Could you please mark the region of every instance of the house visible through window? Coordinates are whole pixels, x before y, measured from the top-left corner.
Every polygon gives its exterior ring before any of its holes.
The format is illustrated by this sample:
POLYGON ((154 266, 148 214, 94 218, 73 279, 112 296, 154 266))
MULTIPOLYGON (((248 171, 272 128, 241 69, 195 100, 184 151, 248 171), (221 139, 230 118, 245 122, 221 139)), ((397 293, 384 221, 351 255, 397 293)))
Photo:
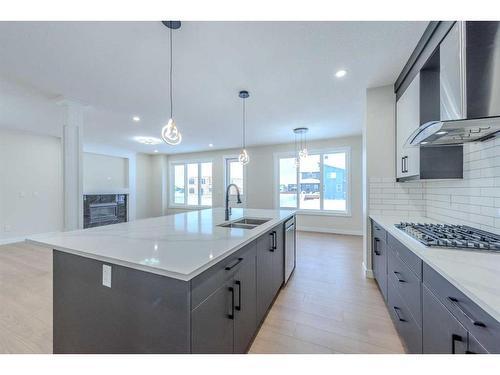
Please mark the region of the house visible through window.
POLYGON ((212 162, 174 162, 172 170, 171 196, 170 201, 173 206, 212 206, 212 162))
POLYGON ((349 149, 342 149, 342 151, 322 152, 311 152, 307 158, 301 161, 299 166, 296 165, 295 158, 290 156, 280 157, 278 163, 279 189, 279 207, 284 208, 297 208, 305 210, 321 210, 348 213, 349 209, 348 205, 349 199, 348 193, 349 173, 348 167, 349 161, 349 149))

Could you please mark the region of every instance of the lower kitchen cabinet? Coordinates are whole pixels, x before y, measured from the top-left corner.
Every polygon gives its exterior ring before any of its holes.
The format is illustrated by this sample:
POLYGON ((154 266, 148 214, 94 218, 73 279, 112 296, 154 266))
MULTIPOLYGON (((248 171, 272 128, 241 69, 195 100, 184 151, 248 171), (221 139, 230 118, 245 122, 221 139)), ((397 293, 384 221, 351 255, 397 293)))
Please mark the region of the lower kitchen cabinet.
POLYGON ((192 348, 192 353, 201 354, 217 353, 224 354, 229 354, 233 352, 234 321, 231 317, 232 303, 234 291, 233 286, 233 281, 231 280, 226 282, 195 309, 191 312, 192 348))
POLYGON ((372 235, 373 269, 375 277, 385 300, 390 314, 408 353, 422 353, 431 354, 500 353, 500 323, 487 313, 440 274, 427 264, 378 224, 372 220, 372 235), (387 285, 386 296, 383 286, 387 285))
POLYGON ((257 241, 257 320, 259 324, 264 318, 276 295, 282 286, 284 279, 284 227, 281 225, 274 228, 265 235, 261 236, 257 241))
POLYGON ((387 256, 386 233, 380 226, 373 222, 372 225, 372 257, 373 271, 374 277, 378 284, 383 296, 386 301, 387 299, 387 282, 388 278, 387 273, 387 256))
MULTIPOLYGON (((256 308, 256 258, 255 243, 246 246, 246 251, 237 255, 237 260, 228 262, 222 271, 227 272, 224 282, 198 306, 191 312, 192 348, 192 353, 202 354, 207 353, 245 353, 257 329, 256 308)), ((213 278, 217 278, 219 273, 215 273, 213 278)))
POLYGON ((428 354, 465 354, 467 350, 468 332, 464 327, 446 308, 433 294, 425 285, 423 288, 423 353, 428 354))
POLYGON ((245 353, 248 349, 257 330, 270 307, 284 280, 284 228, 282 224, 264 234, 231 257, 225 263, 208 270, 192 283, 191 301, 194 307, 191 313, 191 353, 245 353))
POLYGON ((255 256, 248 259, 246 263, 235 273, 233 281, 234 295, 235 300, 234 305, 234 335, 233 352, 241 354, 246 352, 257 328, 256 301, 256 258, 255 256))

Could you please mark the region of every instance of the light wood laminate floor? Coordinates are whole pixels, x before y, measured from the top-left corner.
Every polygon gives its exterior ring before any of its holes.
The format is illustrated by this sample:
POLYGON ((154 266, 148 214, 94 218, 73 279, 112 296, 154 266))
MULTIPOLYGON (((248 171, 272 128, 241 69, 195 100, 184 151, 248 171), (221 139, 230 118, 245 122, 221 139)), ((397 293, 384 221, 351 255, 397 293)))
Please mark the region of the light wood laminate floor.
MULTIPOLYGON (((403 348, 374 280, 364 278, 361 270, 362 254, 362 237, 298 232, 297 267, 288 284, 280 293, 252 345, 249 353, 403 353, 403 348)), ((51 251, 25 243, 0 246, 0 353, 52 353, 52 262, 51 251)))

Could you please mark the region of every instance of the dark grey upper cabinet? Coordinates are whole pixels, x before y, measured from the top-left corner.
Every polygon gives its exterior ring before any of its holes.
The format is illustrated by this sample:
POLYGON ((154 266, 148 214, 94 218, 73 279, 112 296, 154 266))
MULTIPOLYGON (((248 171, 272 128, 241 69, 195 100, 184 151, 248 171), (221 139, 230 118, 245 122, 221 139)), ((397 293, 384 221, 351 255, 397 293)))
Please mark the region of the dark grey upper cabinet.
POLYGON ((235 308, 234 331, 234 353, 242 354, 246 352, 251 341, 255 333, 257 326, 256 303, 256 254, 254 250, 250 256, 245 259, 239 270, 235 273, 233 281, 233 286, 235 294, 235 308))
POLYGON ((423 290, 423 354, 465 354, 467 350, 468 332, 463 326, 429 290, 424 285, 423 290))
POLYGON ((233 302, 234 294, 233 279, 227 281, 195 309, 191 313, 191 326, 192 338, 191 347, 192 353, 199 354, 207 354, 211 353, 226 354, 233 353, 233 336, 234 328, 233 324, 234 320, 233 311, 233 302))

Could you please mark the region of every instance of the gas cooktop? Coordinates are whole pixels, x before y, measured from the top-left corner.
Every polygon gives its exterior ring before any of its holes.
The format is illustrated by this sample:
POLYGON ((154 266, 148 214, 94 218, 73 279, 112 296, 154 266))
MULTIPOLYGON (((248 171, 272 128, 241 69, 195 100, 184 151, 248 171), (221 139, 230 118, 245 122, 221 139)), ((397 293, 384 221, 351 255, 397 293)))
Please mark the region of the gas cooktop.
POLYGON ((464 225, 428 224, 402 222, 394 226, 405 232, 425 245, 432 247, 461 248, 475 249, 477 250, 500 251, 500 235, 498 235, 464 225))

